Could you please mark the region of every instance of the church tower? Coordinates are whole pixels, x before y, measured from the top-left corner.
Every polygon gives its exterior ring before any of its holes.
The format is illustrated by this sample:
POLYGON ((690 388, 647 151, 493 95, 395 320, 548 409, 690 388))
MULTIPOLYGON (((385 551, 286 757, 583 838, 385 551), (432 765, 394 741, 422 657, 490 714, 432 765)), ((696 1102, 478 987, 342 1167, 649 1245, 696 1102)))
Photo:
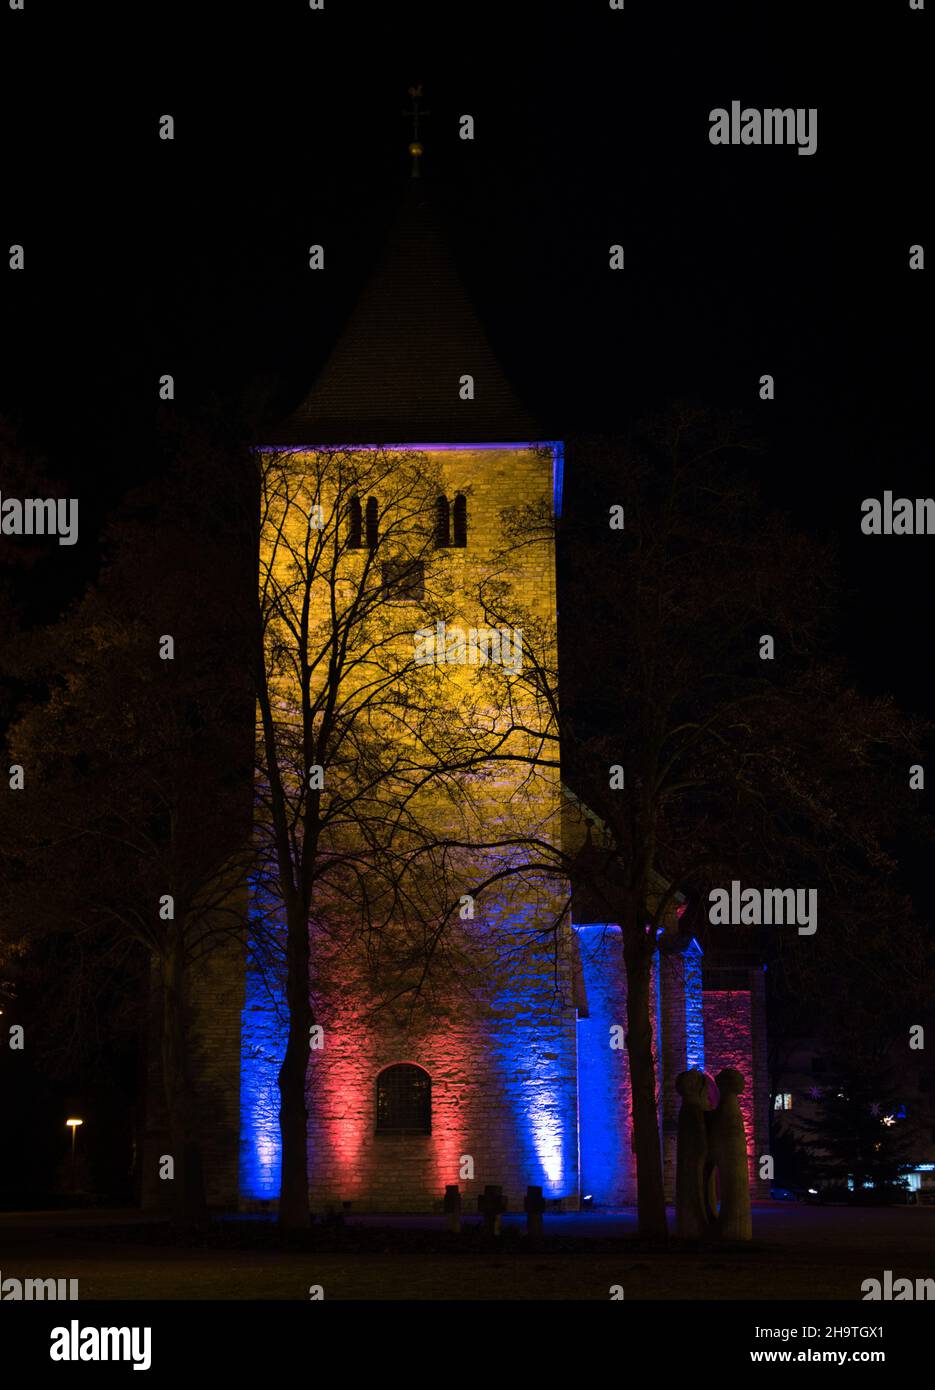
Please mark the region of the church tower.
MULTIPOLYGON (((260 533, 260 584, 289 584, 320 511, 335 559, 338 582, 310 602, 310 622, 327 636, 333 601, 377 578, 373 619, 351 642, 352 694, 378 684, 385 694, 350 738, 355 750, 342 788, 364 781, 370 751, 392 749, 409 779, 378 808, 379 839, 398 808, 405 830, 390 837, 396 857, 421 866, 385 914, 364 873, 343 897, 310 910, 309 996, 315 1021, 306 1076, 309 1202, 313 1210, 439 1211, 446 1188, 457 1184, 467 1211, 487 1184, 499 1185, 514 1212, 531 1184, 556 1208, 631 1203, 637 1193, 624 1036, 626 997, 620 930, 579 888, 574 903, 561 867, 585 852, 601 826, 560 780, 557 722, 546 692, 557 690, 557 618, 554 522, 562 507, 563 450, 524 410, 501 371, 446 247, 440 220, 418 174, 422 146, 413 139, 413 171, 381 260, 325 366, 293 414, 259 449, 283 469, 260 533), (386 680, 394 660, 406 667, 406 681, 386 680), (276 557, 281 538, 292 536, 285 566, 276 557), (452 757, 440 768, 439 743, 452 757), (424 537, 414 560, 412 536, 424 537)), ((745 1072, 750 1181, 768 1144, 762 971, 724 978, 703 971, 701 950, 672 913, 659 935, 651 986, 660 1139, 667 1198, 674 1197, 678 1073, 728 1064, 745 1072)), ((211 1009, 213 1071, 226 1098, 239 1092, 239 1154, 214 1155, 212 1200, 265 1209, 279 1197, 281 1165, 279 1074, 289 1021, 275 976, 252 950, 238 985, 236 1054, 230 1049, 230 1005, 211 1009)), ((335 859, 357 866, 361 824, 350 814, 332 844, 335 859)), ((274 698, 279 711, 297 708, 288 673, 274 698)))
MULTIPOLYGON (((399 562, 387 537, 397 477, 418 466, 435 481, 431 501, 435 550, 386 612, 397 636, 406 626, 443 672, 426 673, 440 722, 461 733, 466 718, 501 756, 490 768, 455 771, 418 792, 419 822, 444 840, 488 847, 463 865, 462 892, 486 876, 496 883, 445 927, 445 966, 432 968, 414 1002, 389 998, 367 968, 364 934, 353 922, 339 949, 314 945, 311 990, 323 1045, 311 1048, 307 1078, 310 1201, 313 1209, 346 1202, 361 1210, 432 1210, 452 1183, 468 1205, 487 1183, 499 1183, 515 1208, 529 1184, 541 1185, 546 1198, 574 1207, 579 1200, 573 932, 567 914, 567 887, 553 877, 515 872, 524 840, 560 845, 561 789, 557 752, 536 758, 532 713, 513 703, 506 729, 504 707, 484 684, 494 662, 520 670, 523 634, 514 625, 502 631, 480 598, 507 575, 512 606, 555 674, 556 588, 552 518, 561 510, 562 445, 545 439, 511 391, 446 249, 441 223, 419 176, 421 145, 412 141, 413 172, 382 259, 319 377, 288 421, 263 444, 303 472, 321 476, 322 458, 348 459, 365 470, 368 455, 390 462, 383 483, 349 503, 343 541, 388 569, 399 562), (445 621, 429 610, 428 593, 435 570, 445 578, 445 621), (515 546, 510 529, 522 515, 536 519, 515 546)), ((240 1201, 247 1206, 275 1199, 279 1184, 278 1070, 284 1046, 282 1013, 266 979, 248 969, 242 1031, 240 1201)), ((439 927, 452 887, 439 892, 439 927)))
MULTIPOLYGON (((340 647, 348 672, 334 692, 339 705, 364 700, 329 766, 314 766, 329 832, 327 866, 309 906, 308 998, 312 1016, 305 1087, 310 1208, 385 1211, 439 1211, 446 1188, 457 1185, 467 1212, 487 1184, 499 1185, 514 1212, 531 1184, 556 1208, 627 1205, 636 1199, 621 929, 607 917, 614 884, 602 884, 601 823, 561 780, 555 698, 558 682, 555 522, 562 507, 563 448, 522 408, 500 368, 447 249, 439 217, 421 179, 418 135, 409 148, 414 167, 380 260, 325 366, 289 419, 255 450, 262 479, 258 587, 277 596, 265 642, 268 688, 295 805, 307 804, 309 762, 298 650, 320 652, 313 685, 340 647), (367 599, 364 623, 344 621, 362 594, 367 599), (570 864, 576 881, 574 900, 563 869, 570 864)), ((278 1200, 282 1167, 279 1077, 289 1032, 282 967, 284 909, 269 863, 268 745, 255 782, 258 867, 251 882, 251 942, 206 957, 196 986, 193 1036, 208 1201, 214 1206, 268 1209, 278 1200)), ((674 1198, 678 1073, 692 1068, 741 1070, 752 1191, 769 1195, 759 1159, 770 1147, 763 968, 716 943, 707 961, 674 907, 657 935, 650 998, 660 1141, 667 1199, 674 1198)), ((159 1048, 150 1047, 144 1205, 166 1204, 158 1166, 168 1142, 160 1106, 159 1048)))

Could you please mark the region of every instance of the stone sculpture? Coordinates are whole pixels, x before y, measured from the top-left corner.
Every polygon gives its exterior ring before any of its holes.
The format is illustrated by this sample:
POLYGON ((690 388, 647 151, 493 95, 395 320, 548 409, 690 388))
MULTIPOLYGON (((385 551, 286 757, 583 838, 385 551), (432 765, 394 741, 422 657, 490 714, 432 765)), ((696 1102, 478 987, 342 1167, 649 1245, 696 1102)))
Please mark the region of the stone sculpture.
POLYGON ((680 1237, 696 1239, 709 1233, 711 1221, 705 1190, 708 1154, 708 1138, 706 1121, 718 1099, 715 1084, 707 1073, 695 1070, 681 1073, 676 1080, 676 1088, 682 1099, 678 1120, 677 1141, 676 1196, 677 1230, 680 1237))
POLYGON ((752 1225, 745 1126, 738 1098, 745 1085, 744 1075, 731 1067, 719 1071, 715 1080, 720 1100, 716 1109, 703 1116, 707 1138, 707 1179, 705 1184, 710 1213, 716 1224, 717 1234, 725 1239, 744 1241, 752 1239, 752 1225), (717 1191, 720 1205, 715 1209, 714 1171, 717 1175, 717 1191))

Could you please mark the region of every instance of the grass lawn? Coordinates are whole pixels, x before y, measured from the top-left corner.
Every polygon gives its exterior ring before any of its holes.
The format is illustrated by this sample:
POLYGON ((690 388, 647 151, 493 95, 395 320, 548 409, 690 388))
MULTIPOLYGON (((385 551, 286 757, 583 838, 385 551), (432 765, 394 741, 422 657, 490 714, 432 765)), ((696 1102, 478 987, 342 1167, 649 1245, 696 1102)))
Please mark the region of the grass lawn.
POLYGON ((154 1227, 109 1225, 101 1213, 99 1230, 89 1227, 86 1214, 70 1213, 68 1219, 0 1215, 0 1269, 2 1276, 78 1278, 80 1299, 240 1299, 309 1300, 309 1285, 321 1285, 326 1299, 608 1300, 611 1286, 622 1285, 626 1299, 861 1299, 861 1282, 890 1268, 898 1278, 935 1276, 935 1210, 894 1208, 875 1210, 793 1208, 769 1214, 758 1223, 758 1239, 747 1248, 646 1250, 632 1237, 632 1218, 622 1217, 617 1235, 612 1218, 597 1215, 590 1229, 579 1217, 551 1223, 556 1232, 539 1251, 528 1251, 517 1229, 492 1250, 478 1249, 476 1237, 450 1242, 437 1229, 419 1234, 400 1223, 382 1230, 376 1216, 345 1238, 353 1248, 341 1249, 342 1234, 322 1240, 323 1249, 249 1248, 272 1241, 270 1228, 223 1232, 226 1248, 189 1248, 165 1243, 154 1227))

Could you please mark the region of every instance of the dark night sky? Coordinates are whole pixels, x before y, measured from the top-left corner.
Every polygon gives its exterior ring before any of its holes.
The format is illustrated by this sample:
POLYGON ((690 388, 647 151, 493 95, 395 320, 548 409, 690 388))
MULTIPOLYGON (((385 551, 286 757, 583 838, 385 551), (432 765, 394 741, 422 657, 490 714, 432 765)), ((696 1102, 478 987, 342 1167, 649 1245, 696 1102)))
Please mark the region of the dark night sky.
POLYGON ((556 4, 359 6, 330 0, 319 14, 298 1, 236 6, 135 1, 134 5, 34 6, 2 16, 8 85, 1 223, 6 241, 26 244, 27 273, 3 280, 4 355, 0 407, 80 495, 86 528, 146 469, 160 372, 173 371, 183 409, 214 391, 233 396, 258 379, 272 383, 288 408, 310 383, 374 258, 407 166, 406 87, 424 82, 426 173, 453 222, 456 258, 508 374, 556 433, 617 427, 679 395, 746 411, 769 444, 759 463, 769 495, 808 529, 839 536, 850 586, 845 642, 864 679, 918 708, 935 709, 919 678, 919 624, 930 606, 933 539, 860 537, 859 501, 887 488, 912 497, 934 491, 927 462, 928 312, 925 275, 907 270, 909 244, 924 242, 930 16, 895 0, 852 6, 809 3, 685 4, 632 0, 617 14, 602 0, 556 4), (746 106, 817 106, 819 149, 811 159, 784 148, 716 149, 708 143, 708 111, 738 98, 746 106), (307 270, 308 243, 325 244, 326 273, 307 270), (609 244, 625 244, 627 271, 607 270, 609 244), (777 401, 758 401, 760 373, 776 375, 777 401), (176 116, 175 142, 157 140, 157 117, 176 116), (459 141, 457 117, 475 116, 476 141, 459 141))
MULTIPOLYGON (((0 102, 3 106, 0 245, 25 244, 27 271, 0 278, 0 410, 81 504, 82 541, 72 552, 55 546, 35 572, 36 612, 52 617, 96 569, 96 527, 156 460, 157 377, 174 374, 180 410, 197 410, 212 392, 232 401, 258 381, 273 387, 286 413, 310 385, 374 261, 408 170, 407 87, 425 83, 425 176, 452 224, 455 257, 508 375, 554 436, 619 428, 679 396, 746 413, 768 445, 757 462, 768 496, 807 529, 839 540, 849 590, 841 642, 866 687, 893 691, 906 706, 935 716, 927 659, 935 537, 862 537, 859 506, 864 496, 935 494, 929 458, 930 308, 926 274, 908 271, 908 245, 928 242, 930 14, 910 11, 907 0, 746 0, 742 3, 628 0, 621 14, 599 0, 355 4, 329 0, 318 14, 302 0, 90 0, 28 0, 21 14, 0 1, 0 102), (714 148, 708 141, 708 111, 736 99, 746 106, 818 107, 819 152, 809 159, 785 148, 714 148), (307 270, 307 247, 325 245, 326 273, 307 270), (627 270, 608 271, 608 246, 625 245, 627 270), (160 114, 176 116, 175 142, 156 138, 160 114), (757 400, 763 372, 776 376, 777 400, 757 400), (475 142, 458 140, 460 114, 475 116, 475 142)), ((61 1104, 30 1081, 26 1088, 42 1150, 54 1156, 61 1104)), ((565 482, 570 504, 585 491, 570 449, 565 482)))

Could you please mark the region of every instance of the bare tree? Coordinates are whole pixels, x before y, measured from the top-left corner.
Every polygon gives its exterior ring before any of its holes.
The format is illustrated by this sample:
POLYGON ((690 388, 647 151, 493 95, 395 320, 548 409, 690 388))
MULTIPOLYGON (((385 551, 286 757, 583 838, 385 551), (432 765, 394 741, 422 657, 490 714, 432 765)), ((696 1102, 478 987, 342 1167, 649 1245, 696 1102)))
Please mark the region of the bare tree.
POLYGON ((10 662, 34 699, 9 732, 10 751, 24 769, 24 789, 4 795, 3 939, 25 945, 42 937, 72 942, 70 1007, 60 1026, 78 1030, 94 1016, 94 998, 104 987, 142 1022, 150 980, 155 984, 163 1095, 175 1169, 175 1219, 185 1225, 205 1219, 205 1198, 201 1140, 209 1098, 197 1090, 193 1014, 195 980, 214 953, 242 941, 244 921, 235 886, 247 871, 249 844, 249 688, 231 658, 237 608, 229 547, 200 513, 202 474, 189 457, 160 482, 131 496, 119 510, 105 541, 108 557, 98 580, 59 622, 21 635, 10 662))
POLYGON ((258 451, 260 482, 257 689, 257 866, 253 897, 264 922, 280 921, 288 1034, 279 1077, 282 1148, 281 1225, 308 1223, 307 1074, 313 994, 328 987, 326 958, 338 955, 351 937, 382 967, 383 993, 392 997, 387 968, 409 971, 424 953, 438 903, 437 865, 416 872, 417 852, 435 845, 439 814, 463 819, 470 803, 463 769, 477 766, 480 729, 470 686, 454 697, 445 671, 421 662, 419 633, 451 617, 457 591, 444 550, 436 547, 436 504, 442 481, 425 455, 407 451, 334 449, 309 452, 258 451))
MULTIPOLYGON (((754 883, 809 883, 821 891, 822 927, 816 940, 772 934, 757 942, 805 990, 843 968, 866 973, 877 969, 885 942, 904 990, 923 966, 923 934, 899 879, 892 835, 911 814, 905 791, 908 769, 927 730, 887 700, 860 696, 833 657, 833 613, 838 586, 830 554, 764 507, 740 462, 751 446, 734 421, 679 406, 622 441, 583 441, 569 451, 591 495, 557 538, 564 567, 561 702, 554 629, 526 610, 509 582, 509 555, 554 527, 546 511, 517 510, 503 519, 509 532, 501 576, 489 575, 478 593, 488 621, 524 628, 524 662, 519 674, 491 665, 486 680, 498 689, 500 743, 488 756, 529 762, 528 795, 540 795, 534 772, 561 759, 566 778, 594 818, 597 835, 584 857, 546 834, 491 838, 488 852, 508 849, 513 857, 505 872, 570 878, 603 896, 608 920, 621 925, 627 993, 627 1029, 641 1234, 662 1238, 666 1229, 650 1002, 652 958, 679 891, 697 905, 706 902, 709 888, 736 877, 754 883), (760 660, 763 633, 775 640, 776 659, 760 660), (525 753, 510 740, 517 727, 531 740, 525 753)), ((704 913, 696 913, 695 930, 705 934, 704 913)), ((930 834, 915 817, 915 833, 930 834)))

